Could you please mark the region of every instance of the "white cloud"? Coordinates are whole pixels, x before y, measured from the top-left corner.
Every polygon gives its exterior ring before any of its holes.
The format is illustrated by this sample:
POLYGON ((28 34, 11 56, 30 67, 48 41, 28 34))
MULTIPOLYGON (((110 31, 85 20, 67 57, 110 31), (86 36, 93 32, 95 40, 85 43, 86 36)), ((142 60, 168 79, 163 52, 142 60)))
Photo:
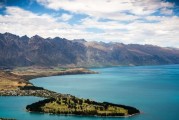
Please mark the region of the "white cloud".
POLYGON ((51 37, 60 36, 62 37, 73 38, 69 36, 71 36, 79 33, 79 30, 73 29, 69 24, 62 22, 58 22, 58 18, 54 18, 46 14, 42 14, 42 15, 35 14, 29 11, 27 11, 17 7, 7 7, 5 13, 7 14, 5 15, 0 15, 0 24, 1 28, 0 31, 1 33, 8 32, 14 33, 20 35, 25 35, 32 36, 36 34, 40 35, 44 37, 51 37))
MULTIPOLYGON (((109 30, 122 29, 126 29, 126 25, 124 24, 122 24, 116 21, 111 21, 103 22, 99 22, 98 19, 88 18, 84 18, 86 19, 81 20, 81 26, 87 28, 91 28, 91 27, 100 29, 105 30, 109 30)), ((78 24, 77 26, 79 26, 78 24)))
POLYGON ((174 6, 174 4, 172 3, 159 0, 135 0, 131 3, 133 3, 133 10, 132 8, 131 12, 137 15, 149 15, 156 12, 158 10, 164 8, 173 8, 174 6))
MULTIPOLYGON (((122 17, 121 14, 122 12, 124 15, 125 11, 126 11, 135 15, 148 15, 156 12, 156 10, 158 10, 162 8, 171 8, 175 5, 171 3, 158 0, 96 0, 95 2, 92 0, 37 0, 37 2, 38 2, 46 7, 51 9, 58 10, 62 9, 67 10, 71 12, 80 13, 86 14, 95 17, 102 17, 100 18, 107 17, 113 19, 113 17, 111 18, 115 13, 115 17, 117 14, 122 17)), ((130 15, 129 19, 135 17, 130 15)), ((125 14, 126 16, 129 14, 125 14)))
MULTIPOLYGON (((108 13, 112 15, 110 17, 107 12, 101 16, 105 18, 111 17, 114 21, 100 21, 98 17, 88 17, 81 20, 79 24, 70 25, 67 21, 73 17, 73 14, 68 14, 60 16, 61 20, 63 18, 64 21, 59 21, 59 17, 53 17, 47 14, 36 14, 26 10, 16 7, 6 7, 5 15, 0 15, 0 27, 1 25, 0 33, 9 32, 19 35, 25 35, 32 36, 37 34, 43 37, 57 37, 55 36, 63 37, 69 39, 74 39, 83 38, 87 40, 95 40, 100 41, 100 40, 108 42, 109 41, 119 42, 126 43, 151 44, 162 46, 172 46, 179 47, 179 41, 178 37, 179 33, 179 16, 162 16, 146 15, 141 18, 148 20, 147 21, 138 19, 139 15, 134 15, 129 17, 137 17, 133 19, 131 18, 126 18, 118 17, 117 13, 108 13), (90 32, 85 29, 92 28, 100 29, 104 32, 98 33, 90 32), (128 19, 132 19, 129 23, 124 21, 128 19), (120 22, 123 18, 124 22, 120 22), (149 22, 151 21, 158 21, 156 22, 149 22)), ((163 5, 166 9, 166 6, 171 6, 168 3, 163 5)), ((156 7, 151 7, 152 10, 156 7)), ((119 13, 122 14, 126 17, 124 13, 119 13)), ((115 11, 114 9, 110 11, 115 11)))
POLYGON ((167 8, 163 8, 159 11, 163 14, 166 15, 172 15, 173 14, 173 10, 167 8))
POLYGON ((121 42, 125 43, 129 43, 148 44, 152 44, 162 46, 172 46, 179 47, 179 41, 178 37, 179 31, 179 21, 179 17, 175 16, 171 17, 161 17, 155 18, 154 16, 150 16, 154 18, 151 19, 159 19, 159 21, 157 22, 150 22, 136 21, 127 24, 119 23, 116 21, 104 22, 100 22, 94 19, 87 18, 82 21, 82 26, 84 26, 88 28, 92 27, 94 28, 103 29, 104 31, 104 33, 99 33, 94 35, 96 40, 113 41, 121 42))
POLYGON ((73 16, 69 14, 62 14, 59 19, 65 21, 66 21, 70 20, 73 16))

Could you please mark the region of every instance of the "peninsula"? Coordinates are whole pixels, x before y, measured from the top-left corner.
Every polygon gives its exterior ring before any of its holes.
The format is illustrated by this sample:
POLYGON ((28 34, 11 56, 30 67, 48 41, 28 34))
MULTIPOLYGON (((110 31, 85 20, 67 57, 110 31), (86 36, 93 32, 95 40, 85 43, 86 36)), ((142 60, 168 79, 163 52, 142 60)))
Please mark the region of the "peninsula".
POLYGON ((106 102, 96 102, 92 100, 80 98, 67 94, 62 94, 47 90, 41 87, 34 86, 33 84, 28 81, 33 78, 60 75, 81 74, 92 74, 96 73, 96 72, 88 70, 89 69, 79 68, 53 68, 26 67, 22 68, 17 68, 12 70, 0 71, 0 96, 34 96, 47 98, 43 100, 26 106, 27 111, 32 112, 40 112, 56 114, 75 115, 83 115, 102 116, 106 116, 125 117, 134 115, 140 113, 140 111, 133 107, 122 105, 114 104, 106 102))

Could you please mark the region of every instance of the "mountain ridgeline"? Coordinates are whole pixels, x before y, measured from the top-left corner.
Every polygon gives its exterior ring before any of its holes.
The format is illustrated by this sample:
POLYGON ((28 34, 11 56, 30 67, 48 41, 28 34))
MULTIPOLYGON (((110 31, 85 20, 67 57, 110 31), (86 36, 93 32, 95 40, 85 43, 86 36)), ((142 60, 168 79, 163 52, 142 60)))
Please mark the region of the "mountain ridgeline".
POLYGON ((0 67, 6 67, 29 66, 33 65, 44 66, 74 66, 85 67, 104 66, 127 65, 149 65, 172 64, 179 64, 179 49, 175 48, 171 48, 148 45, 130 44, 126 45, 121 43, 116 43, 110 42, 112 43, 96 42, 88 42, 82 39, 78 40, 79 39, 73 40, 68 40, 64 38, 54 37, 56 38, 43 38, 37 35, 30 38, 26 36, 19 37, 19 36, 9 33, 0 34, 0 67))

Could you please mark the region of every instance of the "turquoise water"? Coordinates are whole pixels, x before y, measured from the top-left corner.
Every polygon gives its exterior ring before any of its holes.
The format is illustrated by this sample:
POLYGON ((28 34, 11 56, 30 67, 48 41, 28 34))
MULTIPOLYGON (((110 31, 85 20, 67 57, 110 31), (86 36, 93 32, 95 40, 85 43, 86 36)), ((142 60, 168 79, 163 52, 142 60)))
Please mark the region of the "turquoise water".
POLYGON ((68 93, 79 97, 88 98, 99 101, 105 101, 133 106, 139 109, 143 113, 134 117, 126 118, 106 118, 92 117, 70 116, 61 116, 45 114, 31 113, 26 112, 24 109, 26 105, 37 101, 42 98, 30 97, 0 97, 0 117, 10 117, 17 118, 20 120, 58 120, 56 119, 65 120, 79 120, 77 119, 86 120, 94 119, 97 120, 112 120, 116 119, 137 120, 179 120, 179 115, 178 117, 179 109, 179 65, 166 65, 162 66, 148 66, 126 67, 97 68, 91 69, 100 72, 100 74, 79 75, 54 76, 50 77, 38 78, 31 81, 34 85, 43 87, 57 92, 64 93, 68 93))

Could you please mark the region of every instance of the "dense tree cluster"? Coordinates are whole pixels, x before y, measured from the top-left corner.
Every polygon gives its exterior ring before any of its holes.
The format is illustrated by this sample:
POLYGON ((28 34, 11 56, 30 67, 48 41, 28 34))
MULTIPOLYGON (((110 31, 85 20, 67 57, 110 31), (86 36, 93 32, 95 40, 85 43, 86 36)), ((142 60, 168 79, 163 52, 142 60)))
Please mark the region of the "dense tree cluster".
POLYGON ((97 102, 87 99, 80 99, 73 96, 69 96, 71 97, 62 97, 46 99, 32 104, 27 106, 26 109, 29 111, 41 112, 59 114, 70 114, 83 115, 87 115, 106 116, 125 116, 132 115, 140 112, 135 108, 127 106, 114 104, 106 102, 100 103, 101 102, 97 102))

